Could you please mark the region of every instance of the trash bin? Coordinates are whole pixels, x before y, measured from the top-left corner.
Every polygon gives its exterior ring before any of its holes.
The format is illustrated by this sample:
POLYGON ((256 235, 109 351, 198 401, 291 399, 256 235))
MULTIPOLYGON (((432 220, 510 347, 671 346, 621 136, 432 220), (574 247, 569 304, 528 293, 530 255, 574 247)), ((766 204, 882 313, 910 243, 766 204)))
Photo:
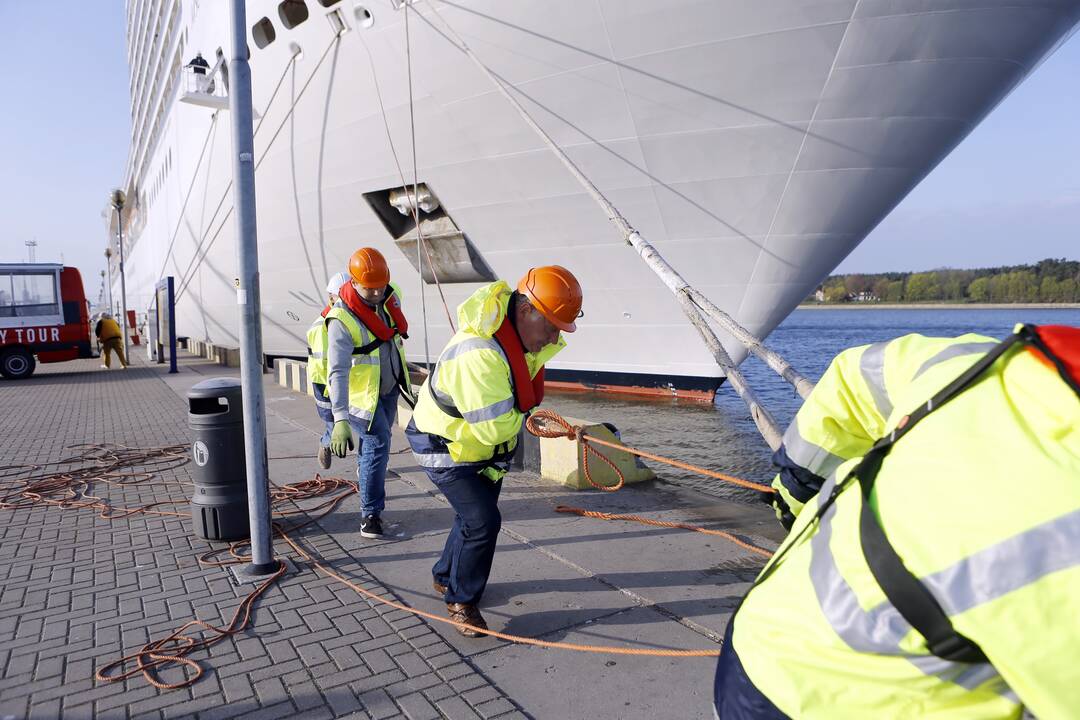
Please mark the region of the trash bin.
POLYGON ((215 378, 198 383, 188 391, 189 425, 193 435, 192 449, 194 492, 190 503, 195 534, 202 539, 217 541, 231 541, 249 538, 249 525, 241 382, 232 378, 215 378))

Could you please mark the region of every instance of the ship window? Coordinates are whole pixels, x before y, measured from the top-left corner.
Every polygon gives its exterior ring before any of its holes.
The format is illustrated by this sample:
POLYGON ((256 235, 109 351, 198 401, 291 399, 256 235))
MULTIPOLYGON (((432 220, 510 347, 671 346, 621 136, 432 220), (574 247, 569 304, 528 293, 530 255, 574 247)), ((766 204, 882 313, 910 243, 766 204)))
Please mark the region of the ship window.
POLYGON ((320 5, 325 8, 329 8, 339 3, 341 0, 319 0, 320 5))
POLYGON ((278 7, 278 13, 284 26, 288 29, 292 29, 304 22, 308 19, 309 15, 308 9, 304 0, 283 0, 278 7))
POLYGON ((276 38, 276 32, 272 23, 267 17, 264 17, 252 27, 252 36, 258 48, 262 49, 272 43, 276 38))
POLYGON ((418 255, 416 227, 413 214, 412 185, 407 188, 400 187, 366 193, 364 197, 384 226, 401 252, 421 275, 425 283, 434 284, 437 278, 440 283, 468 283, 491 282, 497 279, 477 249, 459 228, 426 185, 422 183, 418 186, 420 227, 428 250, 418 255))

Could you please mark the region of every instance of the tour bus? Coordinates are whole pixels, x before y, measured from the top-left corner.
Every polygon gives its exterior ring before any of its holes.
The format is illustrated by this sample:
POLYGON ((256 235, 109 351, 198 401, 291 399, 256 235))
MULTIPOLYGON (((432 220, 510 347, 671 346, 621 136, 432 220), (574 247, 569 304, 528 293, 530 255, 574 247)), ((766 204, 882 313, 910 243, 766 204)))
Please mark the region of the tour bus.
POLYGON ((90 314, 80 273, 76 268, 53 264, 34 263, 30 264, 0 264, 0 375, 9 379, 27 378, 32 374, 38 362, 47 363, 94 357, 91 340, 90 314))

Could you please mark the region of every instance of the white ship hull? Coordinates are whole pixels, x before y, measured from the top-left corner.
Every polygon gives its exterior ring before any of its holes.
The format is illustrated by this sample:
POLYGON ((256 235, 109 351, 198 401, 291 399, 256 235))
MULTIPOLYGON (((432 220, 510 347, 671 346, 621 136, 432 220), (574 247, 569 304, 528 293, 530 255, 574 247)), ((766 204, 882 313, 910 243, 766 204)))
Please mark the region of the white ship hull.
MULTIPOLYGON (((444 18, 503 79, 566 152, 685 278, 756 335, 767 335, 866 235, 1078 22, 1080 2, 965 0, 679 0, 570 0, 446 3, 436 0, 441 19, 422 1, 409 12, 418 174, 495 275, 513 282, 531 265, 559 263, 573 270, 585 288, 585 315, 567 350, 552 363, 552 377, 608 385, 638 385, 709 390, 719 383, 720 372, 666 288, 624 242, 611 223, 477 68, 444 35, 444 18)), ((402 186, 386 131, 391 135, 407 183, 413 180, 404 13, 388 0, 343 0, 329 7, 307 0, 308 20, 287 30, 275 2, 249 0, 248 25, 267 17, 277 38, 263 48, 251 38, 261 290, 264 352, 271 355, 303 356, 305 329, 322 306, 325 283, 360 245, 375 246, 387 257, 410 319, 409 359, 425 360, 418 272, 366 198, 366 194, 402 186), (327 14, 337 12, 349 29, 338 37, 327 14)), ((162 90, 135 94, 146 120, 136 124, 128 181, 131 234, 127 252, 128 306, 145 309, 161 276, 176 276, 178 334, 222 345, 238 344, 229 112, 177 101, 181 86, 167 87, 172 71, 200 50, 212 64, 218 47, 228 53, 227 3, 168 0, 130 0, 134 44, 159 22, 162 90), (157 134, 152 130, 155 101, 162 109, 157 134)), ((428 347, 433 360, 451 334, 435 286, 426 285, 428 347)), ((450 311, 479 286, 468 282, 442 284, 450 311)), ((726 344, 738 361, 745 355, 732 340, 726 344)))

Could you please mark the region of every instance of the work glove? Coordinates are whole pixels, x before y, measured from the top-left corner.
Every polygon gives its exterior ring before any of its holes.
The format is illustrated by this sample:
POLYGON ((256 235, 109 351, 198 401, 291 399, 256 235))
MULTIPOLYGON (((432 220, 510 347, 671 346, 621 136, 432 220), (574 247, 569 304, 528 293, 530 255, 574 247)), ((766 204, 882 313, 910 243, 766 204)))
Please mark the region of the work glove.
POLYGON ((351 430, 348 421, 336 421, 333 428, 330 441, 330 447, 332 452, 340 458, 344 458, 348 452, 354 448, 351 430))

